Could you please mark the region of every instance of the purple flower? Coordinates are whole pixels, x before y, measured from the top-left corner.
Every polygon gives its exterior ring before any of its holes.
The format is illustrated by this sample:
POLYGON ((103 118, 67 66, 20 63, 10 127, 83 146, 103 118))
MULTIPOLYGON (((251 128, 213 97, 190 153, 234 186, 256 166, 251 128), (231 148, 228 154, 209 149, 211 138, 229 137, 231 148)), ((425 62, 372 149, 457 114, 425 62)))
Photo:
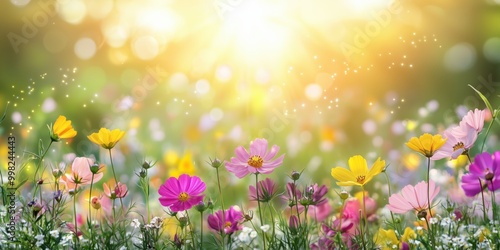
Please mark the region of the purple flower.
POLYGON ((224 214, 225 218, 223 216, 222 209, 208 216, 207 220, 209 228, 210 228, 220 233, 224 230, 224 234, 231 234, 237 231, 242 229, 242 224, 241 226, 239 222, 243 219, 243 214, 239 211, 234 208, 232 205, 227 211, 226 209, 224 214))
POLYGON ((284 156, 284 154, 273 160, 273 159, 277 154, 280 148, 274 144, 268 152, 268 143, 266 139, 256 139, 250 143, 250 153, 244 147, 240 146, 235 149, 235 153, 236 157, 231 158, 230 162, 225 161, 225 165, 228 171, 234 173, 238 178, 242 178, 249 174, 254 173, 258 173, 267 174, 272 173, 274 169, 282 164, 284 156))
POLYGON ((258 182, 259 191, 258 198, 255 186, 250 185, 249 188, 249 199, 253 201, 268 202, 274 197, 277 191, 276 185, 271 179, 267 178, 258 182))
POLYGON ((205 184, 199 177, 195 176, 192 177, 186 174, 181 174, 178 179, 174 177, 170 177, 164 184, 160 186, 158 192, 160 195, 159 202, 164 206, 169 207, 172 212, 176 212, 183 211, 187 210, 196 205, 202 201, 204 196, 202 193, 206 188, 205 184))
POLYGON ((306 188, 303 199, 301 201, 302 205, 321 205, 327 202, 326 198, 324 197, 329 189, 324 185, 318 187, 318 184, 313 184, 306 188))
POLYGON ((480 192, 487 187, 490 191, 494 191, 500 188, 500 151, 497 151, 492 155, 487 152, 482 153, 476 156, 473 163, 469 166, 469 173, 462 176, 462 182, 461 186, 467 196, 471 197, 476 195, 480 192))

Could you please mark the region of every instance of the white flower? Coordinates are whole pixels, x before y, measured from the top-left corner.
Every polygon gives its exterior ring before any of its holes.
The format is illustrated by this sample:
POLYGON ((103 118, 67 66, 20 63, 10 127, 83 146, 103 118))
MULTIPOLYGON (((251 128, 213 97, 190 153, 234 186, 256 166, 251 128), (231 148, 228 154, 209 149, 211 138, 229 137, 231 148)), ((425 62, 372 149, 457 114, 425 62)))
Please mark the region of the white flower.
POLYGON ((121 246, 119 250, 126 250, 128 249, 124 246, 122 246, 122 248, 121 246))
POLYGON ((53 231, 49 231, 49 234, 54 238, 58 238, 59 236, 59 231, 57 230, 51 230, 53 231))
POLYGON ((37 236, 33 237, 39 241, 44 239, 44 235, 35 235, 37 236))
POLYGON ((140 227, 140 223, 138 219, 133 219, 131 222, 130 226, 135 227, 133 228, 137 228, 140 227))
POLYGON ((249 234, 252 239, 256 238, 258 235, 256 231, 253 231, 249 234))
POLYGON ((446 227, 451 223, 452 223, 451 219, 447 217, 447 218, 442 219, 440 224, 442 227, 446 227))
POLYGON ((248 244, 250 241, 249 233, 247 232, 242 231, 238 236, 238 239, 242 242, 246 244, 248 244))
POLYGON ((432 217, 431 219, 430 217, 430 222, 431 224, 435 224, 438 223, 438 218, 432 217))
POLYGON ((264 225, 260 227, 263 232, 267 232, 270 228, 270 226, 266 224, 267 225, 264 225))

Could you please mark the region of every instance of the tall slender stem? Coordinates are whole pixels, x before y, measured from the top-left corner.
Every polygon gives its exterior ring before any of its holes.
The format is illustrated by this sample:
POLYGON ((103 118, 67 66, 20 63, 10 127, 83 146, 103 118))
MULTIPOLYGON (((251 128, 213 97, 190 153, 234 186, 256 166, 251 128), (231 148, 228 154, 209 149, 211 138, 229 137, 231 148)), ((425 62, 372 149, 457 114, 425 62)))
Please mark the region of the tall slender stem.
MULTIPOLYGON (((221 189, 219 170, 218 166, 216 169, 217 182, 219 194, 220 199, 221 203, 221 207, 222 215, 223 220, 225 221, 225 211, 224 206, 223 197, 221 189)), ((222 246, 223 250, 225 250, 226 246, 225 241, 225 237, 226 235, 224 230, 223 229, 221 233, 222 241, 222 246)))
POLYGON ((479 152, 483 152, 486 141, 489 133, 494 121, 495 121, 496 117, 496 113, 497 112, 493 111, 494 112, 491 122, 489 124, 485 134, 481 148, 481 151, 479 152))
MULTIPOLYGON (((362 205, 363 221, 363 225, 361 226, 367 235, 368 235, 367 224, 367 218, 365 202, 365 192, 364 185, 361 186, 362 190, 362 205)), ((366 249, 366 245, 364 241, 365 235, 362 233, 361 235, 363 244, 363 248, 366 249)), ((367 237, 368 239, 370 238, 368 237, 367 237)))
POLYGON ((78 233, 77 216, 76 208, 76 204, 77 186, 79 184, 75 184, 74 194, 73 198, 73 202, 74 218, 74 226, 76 239, 75 244, 75 248, 76 248, 78 241, 79 243, 78 233))
POLYGON ((200 249, 204 249, 203 246, 203 220, 204 222, 203 215, 203 211, 201 211, 200 214, 200 235, 201 233, 200 240, 200 249))
POLYGON ((41 157, 39 159, 35 168, 35 172, 33 176, 33 182, 35 185, 35 189, 32 196, 32 198, 33 200, 37 192, 39 184, 38 186, 37 181, 37 174, 39 170, 41 163, 43 160, 45 156, 53 142, 52 140, 51 140, 48 146, 44 152, 43 152, 41 157))
POLYGON ((483 185, 480 178, 478 178, 479 183, 481 190, 481 194, 483 209, 482 208, 483 212, 483 218, 484 222, 487 222, 488 221, 488 217, 487 216, 485 203, 484 194, 484 190, 483 185))
MULTIPOLYGON (((118 184, 118 180, 115 173, 113 161, 111 150, 112 149, 108 149, 109 153, 110 162, 113 174, 115 181, 115 186, 116 188, 118 184)), ((122 209, 123 209, 123 204, 122 197, 120 197, 120 201, 122 209)))
POLYGON ((492 189, 491 194, 491 198, 492 214, 492 218, 495 223, 496 221, 497 214, 496 209, 496 205, 495 198, 496 200, 495 194, 495 190, 493 180, 489 181, 491 182, 492 189))
MULTIPOLYGON (((258 207, 259 213, 259 217, 262 227, 264 224, 260 203, 259 187, 258 184, 258 172, 255 173, 256 181, 256 192, 258 207)), ((262 231, 263 239, 263 249, 265 250, 266 248, 266 238, 265 233, 266 232, 262 231)))
MULTIPOLYGON (((386 177, 388 188, 388 196, 390 197, 392 194, 391 190, 391 186, 390 179, 386 171, 384 170, 383 172, 386 177)), ((391 217, 393 225, 395 228, 396 229, 400 229, 395 227, 396 226, 393 212, 389 210, 390 212, 391 217)), ((399 240, 399 236, 398 234, 398 238, 399 240)))
POLYGON ((431 218, 433 217, 432 213, 432 209, 430 199, 430 159, 431 161, 430 157, 427 157, 427 192, 428 206, 429 214, 431 218))
POLYGON ((188 219, 189 230, 191 235, 191 237, 193 244, 193 249, 197 249, 196 246, 196 240, 194 234, 194 229, 192 225, 190 217, 188 212, 186 209, 186 216, 188 219))
POLYGON ((296 182, 294 179, 293 184, 292 191, 294 202, 296 209, 298 221, 299 225, 301 225, 300 213, 299 212, 298 199, 296 189, 296 182))
POLYGON ((92 190, 94 178, 94 173, 92 173, 91 181, 90 185, 89 196, 89 202, 88 207, 89 217, 88 221, 89 225, 88 226, 90 231, 91 247, 92 249, 94 240, 93 236, 92 219, 91 205, 92 199, 92 190))

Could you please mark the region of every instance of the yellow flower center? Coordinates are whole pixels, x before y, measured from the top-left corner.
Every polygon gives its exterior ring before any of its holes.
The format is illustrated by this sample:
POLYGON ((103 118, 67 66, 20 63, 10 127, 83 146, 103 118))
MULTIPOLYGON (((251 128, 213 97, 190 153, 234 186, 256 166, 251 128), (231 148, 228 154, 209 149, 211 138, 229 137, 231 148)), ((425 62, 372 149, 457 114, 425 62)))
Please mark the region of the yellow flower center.
POLYGON ((258 169, 259 168, 261 168, 263 164, 263 160, 260 156, 256 155, 250 157, 247 163, 251 166, 258 169))
POLYGON ((459 142, 453 146, 453 151, 457 151, 457 150, 465 148, 464 144, 463 142, 459 142))
POLYGON ((189 199, 189 195, 185 192, 181 192, 178 197, 179 200, 183 202, 187 201, 189 199))
POLYGON ((364 184, 365 178, 365 176, 357 176, 356 179, 357 182, 361 184, 364 184))
POLYGON ((225 228, 230 228, 232 224, 231 222, 225 222, 224 227, 225 228))

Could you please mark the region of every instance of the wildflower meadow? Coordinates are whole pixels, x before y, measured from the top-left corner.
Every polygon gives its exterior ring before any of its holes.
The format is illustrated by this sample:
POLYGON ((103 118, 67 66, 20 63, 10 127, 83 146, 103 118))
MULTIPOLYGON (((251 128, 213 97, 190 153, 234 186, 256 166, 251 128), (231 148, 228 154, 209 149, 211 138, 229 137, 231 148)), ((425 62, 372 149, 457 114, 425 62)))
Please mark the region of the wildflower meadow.
POLYGON ((158 188, 152 187, 150 173, 156 168, 154 159, 136 163, 133 172, 137 177, 135 183, 122 181, 114 169, 129 166, 128 162, 114 163, 113 152, 127 132, 119 129, 100 128, 98 132, 86 135, 87 139, 102 151, 99 157, 70 155, 65 163, 56 164, 46 157, 52 146, 79 136, 78 126, 62 114, 51 124, 38 145, 25 160, 10 159, 8 172, 2 172, 2 180, 1 249, 404 249, 500 249, 498 198, 500 186, 500 151, 489 152, 484 144, 499 112, 492 108, 486 97, 477 91, 488 108, 469 110, 460 122, 435 135, 427 133, 411 138, 403 145, 417 153, 425 160, 426 174, 424 179, 397 189, 393 188, 388 173, 393 167, 380 157, 370 162, 363 155, 355 155, 346 159, 346 165, 331 167, 331 177, 335 184, 328 185, 304 179, 301 168, 284 174, 281 170, 286 153, 277 145, 272 145, 264 138, 256 138, 247 145, 236 146, 232 158, 225 160, 215 157, 206 161, 212 173, 199 176, 180 172, 163 180, 158 188), (437 183, 430 175, 432 168, 440 168, 441 159, 454 160, 466 156, 466 167, 454 171, 449 181, 437 183), (231 186, 221 182, 221 176, 234 175, 236 181, 248 179, 250 183, 246 191, 231 194, 243 197, 244 203, 234 203, 230 195, 231 186), (377 190, 368 184, 380 176, 385 176, 384 188, 377 190), (285 183, 267 176, 275 171, 287 176, 285 183), (35 166, 32 177, 23 173, 29 163, 35 166), (141 195, 132 195, 129 190, 136 186, 141 195), (475 155, 471 154, 472 148, 480 148, 475 155), (483 135, 484 141, 478 141, 478 135, 483 135))

